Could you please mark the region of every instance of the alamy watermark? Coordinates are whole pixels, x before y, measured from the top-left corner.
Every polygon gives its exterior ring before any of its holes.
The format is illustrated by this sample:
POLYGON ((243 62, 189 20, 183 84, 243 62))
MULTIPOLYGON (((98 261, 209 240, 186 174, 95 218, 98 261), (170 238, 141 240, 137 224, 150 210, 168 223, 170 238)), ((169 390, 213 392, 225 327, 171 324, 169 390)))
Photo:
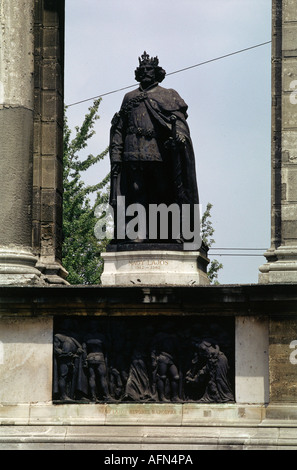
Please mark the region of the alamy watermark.
POLYGON ((294 349, 290 355, 290 363, 296 365, 297 363, 297 340, 293 340, 292 342, 291 340, 290 347, 292 349, 294 349))
POLYGON ((95 209, 95 217, 99 219, 94 228, 94 232, 97 239, 110 239, 123 240, 127 239, 132 241, 145 239, 153 243, 158 239, 163 240, 181 240, 183 244, 183 249, 187 251, 194 251, 200 249, 202 242, 200 216, 201 204, 182 204, 181 206, 174 202, 168 206, 165 204, 150 204, 147 210, 144 206, 139 203, 131 204, 126 207, 125 202, 125 196, 118 196, 115 210, 110 204, 99 204, 95 209))
POLYGON ((290 93, 290 103, 295 105, 296 103, 297 105, 297 80, 294 80, 290 82, 290 89, 294 90, 290 93))

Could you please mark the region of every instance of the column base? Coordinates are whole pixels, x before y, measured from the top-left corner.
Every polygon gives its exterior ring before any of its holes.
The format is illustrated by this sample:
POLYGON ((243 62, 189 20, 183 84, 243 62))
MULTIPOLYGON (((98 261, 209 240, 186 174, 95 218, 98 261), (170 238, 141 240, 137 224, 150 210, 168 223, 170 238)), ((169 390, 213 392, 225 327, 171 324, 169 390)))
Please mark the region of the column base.
POLYGON ((61 264, 55 261, 51 262, 41 261, 39 260, 36 265, 36 268, 41 272, 43 277, 46 284, 55 285, 69 285, 66 279, 68 273, 61 264))
POLYGON ((275 250, 273 249, 268 250, 264 255, 267 259, 267 263, 259 267, 260 274, 259 275, 259 283, 263 284, 268 283, 297 283, 297 246, 281 246, 275 250))
POLYGON ((44 285, 45 283, 40 271, 36 267, 37 258, 32 253, 30 250, 25 248, 12 246, 13 247, 0 247, 0 285, 44 285))

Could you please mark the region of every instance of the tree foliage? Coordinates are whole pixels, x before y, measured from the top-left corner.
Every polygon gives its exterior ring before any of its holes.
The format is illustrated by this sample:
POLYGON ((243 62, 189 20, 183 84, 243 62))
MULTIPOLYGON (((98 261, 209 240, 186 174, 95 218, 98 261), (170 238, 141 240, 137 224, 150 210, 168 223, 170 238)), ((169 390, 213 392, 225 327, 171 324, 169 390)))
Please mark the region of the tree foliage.
MULTIPOLYGON (((215 231, 212 224, 211 215, 211 210, 213 206, 211 203, 208 203, 205 211, 202 216, 201 223, 202 239, 205 244, 210 248, 215 242, 213 235, 215 231)), ((207 275, 210 280, 211 284, 219 284, 218 279, 218 273, 224 266, 215 259, 210 262, 208 269, 207 275)))
POLYGON ((63 265, 68 272, 67 281, 71 284, 99 284, 103 267, 103 263, 99 253, 105 250, 107 240, 97 240, 94 234, 94 228, 97 221, 94 214, 94 208, 99 204, 108 201, 108 192, 109 174, 95 185, 86 185, 81 175, 92 166, 100 161, 106 156, 108 149, 95 156, 90 154, 85 157, 81 155, 83 151, 87 146, 89 141, 95 133, 94 124, 99 117, 98 110, 101 99, 97 99, 92 105, 85 116, 81 126, 76 126, 74 138, 69 127, 65 109, 64 128, 63 179, 64 188, 63 201, 63 233, 64 237, 62 251, 62 259, 63 265), (93 195, 93 204, 89 196, 93 195))

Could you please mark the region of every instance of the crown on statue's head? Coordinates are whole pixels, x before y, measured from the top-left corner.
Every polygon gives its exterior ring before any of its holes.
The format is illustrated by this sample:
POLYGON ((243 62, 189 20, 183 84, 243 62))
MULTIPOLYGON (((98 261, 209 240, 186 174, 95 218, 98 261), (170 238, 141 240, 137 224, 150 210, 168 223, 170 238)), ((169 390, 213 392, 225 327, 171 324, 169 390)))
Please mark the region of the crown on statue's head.
POLYGON ((158 57, 152 57, 150 58, 149 54, 145 53, 147 52, 145 50, 141 57, 138 58, 139 62, 139 66, 147 65, 151 65, 155 67, 158 66, 159 62, 158 57))

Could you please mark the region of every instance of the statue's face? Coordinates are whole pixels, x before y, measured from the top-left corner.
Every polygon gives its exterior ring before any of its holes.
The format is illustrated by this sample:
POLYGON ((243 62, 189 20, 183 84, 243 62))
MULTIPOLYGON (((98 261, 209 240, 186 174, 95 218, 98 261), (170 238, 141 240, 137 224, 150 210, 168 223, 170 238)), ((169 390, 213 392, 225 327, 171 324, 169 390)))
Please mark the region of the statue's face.
POLYGON ((153 66, 149 65, 142 65, 140 68, 140 82, 141 84, 144 88, 147 87, 152 84, 156 81, 155 72, 155 70, 153 66))

